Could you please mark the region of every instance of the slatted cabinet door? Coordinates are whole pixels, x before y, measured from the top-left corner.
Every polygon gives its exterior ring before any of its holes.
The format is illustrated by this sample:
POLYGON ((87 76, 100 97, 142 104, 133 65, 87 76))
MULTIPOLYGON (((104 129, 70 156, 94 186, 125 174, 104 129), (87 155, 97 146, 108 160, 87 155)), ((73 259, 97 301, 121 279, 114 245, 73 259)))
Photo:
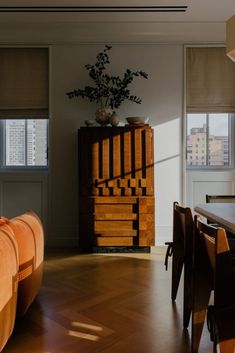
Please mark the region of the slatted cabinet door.
POLYGON ((79 232, 80 248, 88 249, 94 246, 147 246, 154 245, 154 177, 153 154, 153 129, 147 125, 128 125, 124 127, 83 127, 78 130, 79 142, 79 232))

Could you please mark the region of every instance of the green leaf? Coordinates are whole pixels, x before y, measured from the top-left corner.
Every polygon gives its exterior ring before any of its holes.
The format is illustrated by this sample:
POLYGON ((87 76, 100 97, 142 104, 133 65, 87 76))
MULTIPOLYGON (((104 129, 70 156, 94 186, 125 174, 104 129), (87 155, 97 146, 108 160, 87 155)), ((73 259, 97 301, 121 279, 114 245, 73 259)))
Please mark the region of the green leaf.
POLYGON ((109 104, 111 108, 119 108, 123 101, 129 100, 138 104, 141 104, 141 99, 134 95, 130 95, 130 90, 126 88, 131 84, 134 78, 139 76, 148 79, 148 74, 141 70, 139 71, 132 71, 131 69, 127 68, 122 77, 118 76, 112 76, 105 73, 106 65, 110 63, 109 57, 107 52, 113 47, 106 44, 103 52, 98 53, 96 57, 96 62, 94 65, 88 64, 85 65, 85 69, 89 71, 89 76, 93 81, 95 85, 94 87, 90 86, 85 86, 84 89, 79 89, 71 91, 66 93, 69 99, 77 97, 86 98, 97 103, 101 104, 105 101, 108 106, 109 104))

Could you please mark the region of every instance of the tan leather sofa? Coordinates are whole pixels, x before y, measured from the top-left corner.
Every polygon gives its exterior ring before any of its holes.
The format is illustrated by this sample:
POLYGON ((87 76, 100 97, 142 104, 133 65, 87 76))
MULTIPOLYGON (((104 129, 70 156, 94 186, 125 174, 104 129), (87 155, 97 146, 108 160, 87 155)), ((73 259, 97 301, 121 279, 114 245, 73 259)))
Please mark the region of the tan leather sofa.
POLYGON ((44 241, 44 235, 42 223, 38 217, 32 210, 10 220, 3 217, 0 218, 0 307, 0 351, 2 350, 13 330, 16 315, 20 316, 24 315, 40 290, 43 271, 44 241))
POLYGON ((17 298, 18 278, 18 248, 16 240, 13 232, 9 226, 7 226, 5 222, 0 219, 0 285, 1 283, 0 290, 0 351, 2 350, 11 334, 12 333, 15 321, 16 309, 17 298))

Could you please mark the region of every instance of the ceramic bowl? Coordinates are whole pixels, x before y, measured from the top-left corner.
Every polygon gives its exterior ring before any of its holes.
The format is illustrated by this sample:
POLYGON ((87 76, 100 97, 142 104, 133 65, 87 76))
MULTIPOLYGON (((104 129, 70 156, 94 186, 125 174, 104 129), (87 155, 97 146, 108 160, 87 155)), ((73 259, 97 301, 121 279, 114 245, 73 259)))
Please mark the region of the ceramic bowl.
POLYGON ((143 117, 127 117, 126 119, 129 124, 147 124, 149 120, 149 117, 141 116, 143 117))
POLYGON ((92 126, 96 123, 95 120, 87 119, 89 120, 85 120, 84 122, 86 126, 92 126))

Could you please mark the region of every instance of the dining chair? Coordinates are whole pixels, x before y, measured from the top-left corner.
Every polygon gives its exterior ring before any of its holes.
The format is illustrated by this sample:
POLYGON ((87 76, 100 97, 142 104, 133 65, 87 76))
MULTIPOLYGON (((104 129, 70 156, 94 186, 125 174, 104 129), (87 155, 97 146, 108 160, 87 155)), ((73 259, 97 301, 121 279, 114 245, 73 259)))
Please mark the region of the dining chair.
MULTIPOLYGON (((206 194, 206 203, 235 203, 235 195, 212 195, 206 194)), ((234 259, 233 260, 234 266, 235 264, 235 236, 232 234, 228 232, 226 233, 229 241, 230 249, 232 251, 234 259)), ((218 225, 213 223, 208 220, 207 219, 207 223, 210 224, 214 224, 214 226, 218 226, 218 225)))
POLYGON ((210 330, 213 341, 213 352, 216 353, 218 352, 223 353, 234 353, 235 351, 235 305, 227 306, 223 308, 214 308, 213 306, 209 306, 207 315, 208 317, 207 322, 208 320, 208 325, 210 330))
POLYGON ((197 353, 199 346, 204 323, 207 313, 208 324, 214 348, 214 352, 227 353, 235 353, 235 274, 229 245, 226 233, 224 229, 215 227, 201 222, 195 215, 194 244, 193 283, 192 323, 192 344, 191 348, 192 353, 197 353), (214 293, 214 300, 213 305, 208 306, 212 290, 214 293))
POLYGON ((183 207, 178 204, 178 202, 173 202, 173 242, 167 242, 168 247, 166 252, 165 261, 165 266, 167 271, 168 265, 168 257, 172 255, 172 270, 171 293, 171 297, 172 301, 176 300, 179 284, 183 268, 184 266, 184 274, 183 297, 183 325, 186 329, 188 327, 191 313, 191 306, 192 302, 191 297, 191 285, 192 263, 193 234, 193 219, 191 209, 187 207, 183 207))
POLYGON ((235 203, 235 195, 212 195, 206 194, 206 203, 235 203))

